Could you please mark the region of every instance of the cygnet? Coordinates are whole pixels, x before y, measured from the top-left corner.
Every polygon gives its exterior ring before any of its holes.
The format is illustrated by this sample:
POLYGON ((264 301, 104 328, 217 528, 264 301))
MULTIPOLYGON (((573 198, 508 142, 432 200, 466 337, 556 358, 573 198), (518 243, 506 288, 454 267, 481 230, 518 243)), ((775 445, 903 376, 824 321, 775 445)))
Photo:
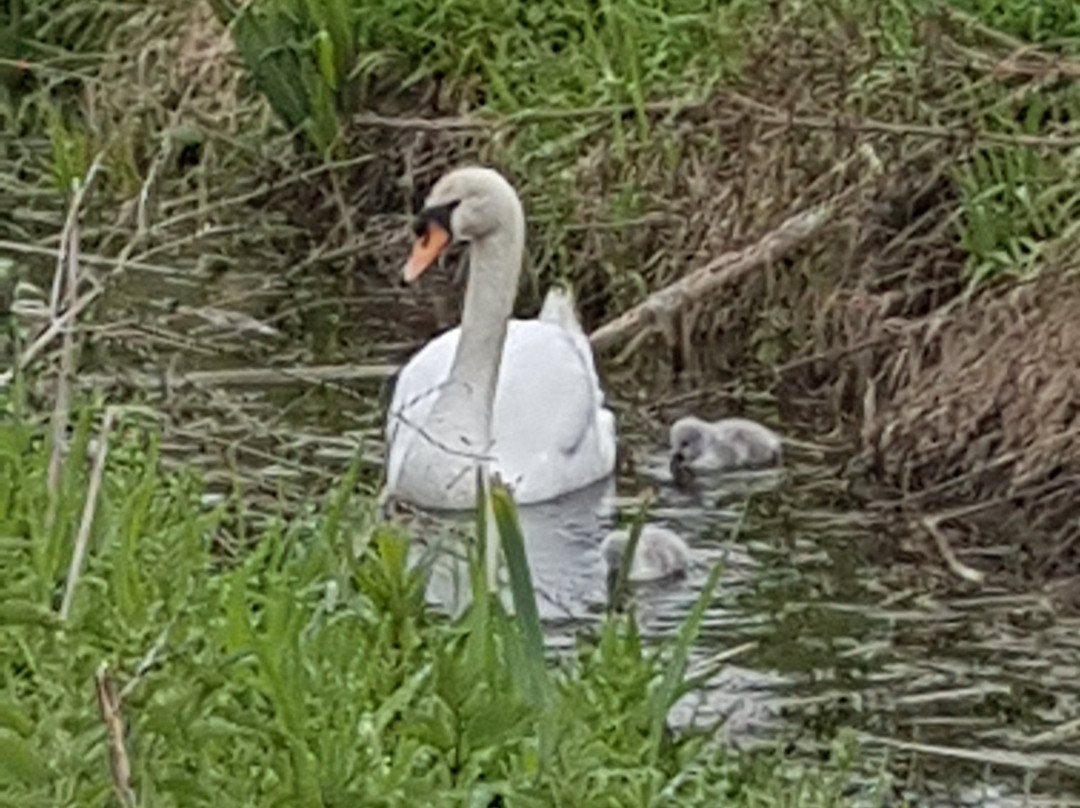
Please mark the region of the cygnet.
POLYGON ((780 437, 770 429, 756 422, 741 418, 724 419, 711 423, 692 416, 687 416, 675 422, 670 429, 671 469, 677 475, 685 471, 727 471, 770 467, 780 465, 782 458, 782 446, 780 437))
MULTIPOLYGON (((669 529, 655 525, 645 525, 638 540, 628 578, 631 582, 640 583, 684 576, 689 563, 689 549, 684 540, 677 534, 669 529)), ((617 575, 629 541, 630 533, 629 529, 619 529, 608 534, 601 544, 600 550, 608 568, 609 580, 617 575)))

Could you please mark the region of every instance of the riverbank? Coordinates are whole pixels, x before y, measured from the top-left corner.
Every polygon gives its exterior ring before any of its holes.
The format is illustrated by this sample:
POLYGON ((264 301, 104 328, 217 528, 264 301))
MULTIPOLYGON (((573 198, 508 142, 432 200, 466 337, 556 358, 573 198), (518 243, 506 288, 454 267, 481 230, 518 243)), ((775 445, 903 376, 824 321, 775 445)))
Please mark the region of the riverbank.
POLYGON ((1049 300, 1074 300, 1076 149, 1075 38, 1066 14, 1030 18, 1019 1, 981 10, 963 3, 941 4, 696 4, 680 15, 663 5, 584 13, 574 5, 548 4, 525 20, 510 12, 475 27, 468 4, 443 20, 418 3, 414 24, 400 26, 387 5, 344 40, 329 19, 264 17, 262 25, 300 25, 262 74, 259 39, 223 4, 178 7, 165 3, 65 8, 72 36, 39 5, 22 20, 17 59, 5 65, 0 233, 0 298, 13 312, 4 348, 40 378, 51 376, 64 354, 53 312, 69 308, 80 329, 68 358, 115 401, 143 401, 165 412, 170 454, 232 465, 254 497, 270 496, 296 474, 332 483, 324 463, 363 441, 372 485, 379 475, 378 382, 418 344, 456 319, 461 284, 447 273, 416 292, 393 288, 413 205, 447 166, 474 159, 500 166, 522 190, 529 216, 529 268, 517 308, 528 316, 550 283, 569 281, 589 329, 603 326, 694 271, 737 263, 728 280, 659 307, 604 347, 602 371, 610 385, 649 393, 670 389, 724 398, 728 415, 745 410, 747 396, 772 395, 788 420, 844 433, 856 462, 846 469, 861 505, 922 535, 928 558, 1018 587, 1067 584, 1077 572, 1075 367, 1060 349, 1064 324, 1037 325, 1049 300), (87 187, 78 200, 80 261, 71 300, 51 294, 77 180, 87 187), (257 407, 244 382, 270 371, 302 379, 304 396, 282 391, 257 407), (1022 523, 1025 541, 1007 562, 940 560, 1007 544, 1022 523), (811 214, 815 223, 801 239, 775 239, 784 224, 811 214), (572 46, 573 59, 552 71, 546 54, 572 46), (286 100, 302 92, 307 116, 293 122, 286 100), (441 20, 440 47, 430 48, 432 19, 441 20), (1024 333, 999 340, 1006 320, 1024 333), (185 386, 185 371, 211 375, 185 386), (574 46, 577 26, 594 32, 574 46), (992 354, 988 365, 963 358, 992 354))

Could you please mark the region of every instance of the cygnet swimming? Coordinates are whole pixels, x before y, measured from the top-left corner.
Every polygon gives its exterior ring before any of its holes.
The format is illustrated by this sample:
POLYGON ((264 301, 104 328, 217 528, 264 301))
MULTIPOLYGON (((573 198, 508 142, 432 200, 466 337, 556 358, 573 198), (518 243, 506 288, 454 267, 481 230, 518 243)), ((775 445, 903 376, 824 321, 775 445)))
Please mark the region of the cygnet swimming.
MULTIPOLYGON (((655 525, 644 525, 636 547, 631 567, 628 574, 628 580, 637 583, 654 581, 685 575, 689 562, 689 549, 684 540, 670 529, 655 525)), ((620 529, 607 534, 599 549, 608 568, 609 580, 617 575, 630 538, 630 530, 620 529)))
POLYGON ((725 471, 771 467, 779 465, 782 459, 782 446, 780 437, 770 429, 756 422, 741 418, 732 418, 709 422, 688 415, 675 422, 670 429, 671 456, 670 462, 673 473, 689 471, 725 471))

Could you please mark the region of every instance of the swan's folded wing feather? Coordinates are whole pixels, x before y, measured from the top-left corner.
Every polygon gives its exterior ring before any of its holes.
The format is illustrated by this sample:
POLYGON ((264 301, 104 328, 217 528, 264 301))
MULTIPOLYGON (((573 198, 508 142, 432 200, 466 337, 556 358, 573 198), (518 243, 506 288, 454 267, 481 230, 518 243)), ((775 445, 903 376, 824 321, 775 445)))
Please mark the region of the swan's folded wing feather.
POLYGON ((594 427, 601 400, 591 359, 582 355, 571 334, 559 326, 537 320, 512 321, 508 337, 503 371, 506 377, 500 381, 495 402, 496 441, 506 447, 514 446, 521 452, 549 453, 553 447, 565 455, 572 455, 594 427))
POLYGON ((598 398, 596 406, 601 406, 604 400, 604 396, 595 367, 591 344, 587 335, 577 315, 574 298, 570 291, 553 287, 546 295, 538 320, 559 326, 567 333, 587 370, 598 398))
POLYGON ((573 294, 568 290, 555 287, 548 291, 537 319, 561 327, 572 335, 586 336, 577 316, 573 294))

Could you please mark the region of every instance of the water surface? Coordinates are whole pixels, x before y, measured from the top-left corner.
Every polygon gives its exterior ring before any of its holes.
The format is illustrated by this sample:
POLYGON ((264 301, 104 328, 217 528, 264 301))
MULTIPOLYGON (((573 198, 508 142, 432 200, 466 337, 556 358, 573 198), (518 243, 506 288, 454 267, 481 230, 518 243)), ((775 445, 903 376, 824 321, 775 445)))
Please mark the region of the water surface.
MULTIPOLYGON (((636 473, 551 503, 521 508, 521 519, 540 607, 552 650, 568 649, 577 633, 602 619, 606 602, 605 571, 597 547, 608 530, 638 510, 632 498, 647 488, 654 493, 648 521, 674 529, 690 543, 693 561, 687 579, 634 587, 634 609, 644 636, 659 642, 679 629, 714 564, 724 564, 720 587, 708 609, 691 671, 714 671, 705 690, 683 699, 671 715, 673 726, 716 727, 730 741, 744 745, 785 743, 793 754, 815 759, 826 753, 839 730, 853 728, 864 753, 865 788, 884 781, 891 796, 933 805, 1080 805, 1080 623, 1056 616, 1045 600, 986 587, 964 594, 945 574, 913 564, 875 565, 875 543, 886 540, 862 514, 822 507, 823 492, 838 484, 835 471, 798 456, 782 471, 725 475, 682 489, 671 480, 661 444, 642 446, 636 473)), ((467 592, 462 568, 447 563, 433 579, 432 601, 453 610, 454 593, 467 592)))

